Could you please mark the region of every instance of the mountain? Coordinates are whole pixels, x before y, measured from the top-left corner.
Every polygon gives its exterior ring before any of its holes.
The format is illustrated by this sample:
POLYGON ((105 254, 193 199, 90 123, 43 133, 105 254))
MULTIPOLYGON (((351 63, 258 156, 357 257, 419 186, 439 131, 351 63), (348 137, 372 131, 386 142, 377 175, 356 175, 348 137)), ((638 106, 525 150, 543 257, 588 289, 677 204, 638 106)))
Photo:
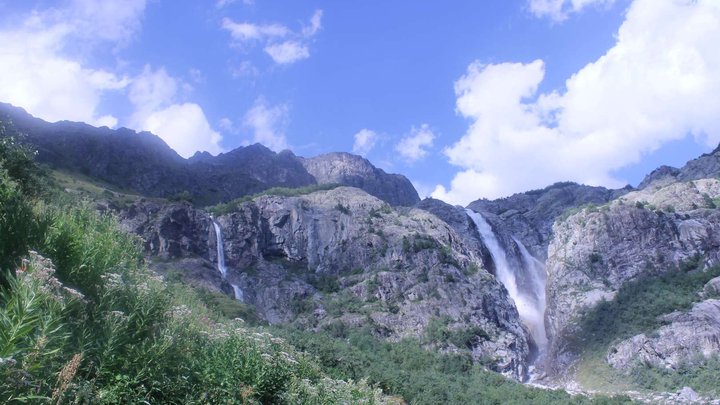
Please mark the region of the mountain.
POLYGON ((33 117, 21 109, 0 102, 0 119, 11 122, 14 128, 27 136, 27 141, 38 149, 37 160, 52 167, 82 174, 124 190, 151 197, 170 197, 189 194, 197 204, 206 205, 227 201, 274 187, 294 188, 328 182, 358 187, 394 205, 412 205, 419 201, 417 193, 405 176, 387 174, 360 157, 347 154, 330 154, 305 160, 286 150, 276 153, 258 143, 214 156, 207 153, 197 153, 189 159, 180 158, 161 138, 147 132, 137 132, 124 128, 113 130, 106 127, 96 128, 86 124, 65 121, 49 123, 33 117))
POLYGON ((246 316, 280 327, 299 329, 311 335, 328 334, 349 344, 358 330, 384 342, 415 342, 430 353, 457 356, 464 371, 483 367, 513 379, 584 393, 627 393, 637 400, 654 403, 689 401, 717 403, 720 359, 720 149, 703 155, 679 168, 663 166, 650 173, 637 188, 608 189, 565 182, 495 200, 479 199, 462 208, 432 199, 421 200, 404 176, 386 173, 361 157, 337 152, 306 159, 285 151, 278 153, 256 144, 215 156, 203 152, 184 160, 154 135, 64 122, 49 124, 4 105, 2 110, 39 150, 38 160, 103 183, 92 184, 73 178, 63 184, 68 191, 89 190, 99 211, 113 211, 125 231, 140 236, 147 264, 158 273, 241 305, 246 316), (149 197, 169 197, 187 191, 197 204, 149 197), (197 202, 224 201, 265 191, 221 206, 202 208, 197 202), (140 196, 124 196, 122 190, 138 192, 140 196), (303 187, 318 184, 334 184, 329 187, 303 187), (294 190, 271 189, 280 185, 294 190), (102 189, 109 183, 116 191, 102 189))
POLYGON ((526 379, 530 344, 528 336, 506 291, 483 267, 474 250, 448 225, 436 216, 418 208, 395 208, 357 188, 341 187, 295 197, 263 196, 244 203, 233 213, 214 217, 185 203, 162 205, 150 201, 136 203, 120 213, 121 224, 129 231, 143 236, 146 251, 156 258, 153 268, 162 273, 178 271, 187 282, 232 295, 256 309, 259 317, 273 324, 295 324, 310 330, 341 330, 369 328, 380 337, 393 341, 409 338, 424 340, 430 336, 429 347, 439 350, 468 354, 477 362, 515 379, 526 379), (219 262, 228 268, 224 276, 216 267, 219 262), (444 330, 437 337, 430 332, 437 328, 444 330))

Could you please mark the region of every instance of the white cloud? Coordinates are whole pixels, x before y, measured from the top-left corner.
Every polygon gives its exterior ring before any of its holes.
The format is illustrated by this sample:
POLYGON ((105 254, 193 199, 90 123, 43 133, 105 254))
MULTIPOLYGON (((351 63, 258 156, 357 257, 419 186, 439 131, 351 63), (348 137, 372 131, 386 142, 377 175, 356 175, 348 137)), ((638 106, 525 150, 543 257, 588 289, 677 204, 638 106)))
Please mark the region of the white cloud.
POLYGON ((288 146, 284 132, 287 125, 288 115, 288 110, 287 106, 283 105, 268 107, 265 102, 261 100, 257 100, 254 105, 245 115, 243 121, 244 125, 252 130, 253 134, 253 143, 260 143, 269 148, 275 151, 280 151, 288 148, 288 146))
MULTIPOLYGON (((309 44, 311 40, 321 28, 322 10, 316 10, 310 20, 310 25, 305 27, 299 32, 295 32, 281 24, 257 24, 246 22, 235 22, 229 18, 224 18, 221 25, 223 29, 229 32, 233 40, 232 44, 237 48, 246 51, 253 48, 258 43, 262 45, 264 52, 272 58, 276 64, 291 64, 310 57, 309 44)), ((238 71, 243 72, 248 72, 246 60, 238 71)))
MULTIPOLYGON (((222 8, 230 5, 237 2, 239 0, 218 0, 216 3, 216 8, 222 8)), ((255 0, 242 0, 242 4, 250 6, 255 4, 255 0)))
POLYGON ((604 7, 610 7, 616 0, 528 0, 529 11, 537 17, 548 17, 555 21, 563 21, 572 13, 577 13, 589 6, 604 7))
POLYGON ((307 38, 314 36, 322 27, 321 20, 322 22, 323 10, 316 10, 310 20, 310 26, 305 27, 302 32, 303 36, 307 38))
POLYGON ((353 152, 357 154, 365 156, 373 149, 377 142, 378 138, 377 133, 371 130, 367 129, 362 129, 354 135, 354 139, 353 152))
POLYGON ((128 41, 139 31, 147 0, 107 0, 103 1, 93 0, 73 0, 71 8, 72 18, 78 26, 78 32, 82 34, 84 40, 118 41, 123 45, 128 41))
POLYGON ((486 65, 475 62, 455 85, 458 112, 472 121, 467 133, 445 152, 451 163, 460 167, 448 190, 439 185, 432 195, 454 203, 465 203, 481 197, 494 198, 529 189, 542 187, 556 181, 570 180, 593 185, 621 186, 623 181, 612 176, 613 171, 636 162, 668 141, 684 138, 689 133, 713 146, 720 140, 720 53, 716 50, 720 39, 720 3, 714 0, 636 0, 631 6, 618 33, 616 44, 596 61, 587 65, 567 80, 565 91, 537 95, 537 88, 544 78, 545 67, 542 61, 520 64, 509 63, 486 65))
POLYGON ((153 112, 144 119, 143 128, 159 136, 179 154, 184 157, 190 157, 197 151, 207 151, 215 155, 223 150, 217 145, 222 140, 221 135, 211 128, 201 107, 193 103, 184 103, 180 104, 173 104, 163 109, 153 112))
POLYGON ((232 133, 236 133, 236 129, 232 120, 226 117, 219 119, 218 126, 224 131, 232 133))
POLYGON ((402 139, 396 146, 395 149, 406 161, 412 163, 425 157, 428 153, 428 148, 432 147, 435 136, 427 124, 423 124, 418 128, 412 128, 410 134, 402 139))
POLYGON ((278 64, 290 64, 309 57, 310 55, 307 46, 301 44, 295 41, 287 41, 277 44, 269 45, 265 48, 265 52, 278 64))
POLYGON ((252 41, 268 40, 280 37, 281 38, 286 36, 291 32, 288 28, 282 25, 278 24, 259 25, 248 23, 237 23, 228 18, 224 18, 222 24, 222 28, 230 32, 231 36, 236 42, 241 43, 252 41))
POLYGON ((159 136, 172 148, 183 157, 190 157, 197 151, 206 151, 216 154, 223 150, 218 144, 222 139, 219 133, 212 129, 201 107, 193 103, 182 103, 178 101, 178 90, 182 86, 162 68, 154 70, 149 66, 145 66, 143 72, 133 79, 129 93, 129 99, 136 108, 128 124, 133 128, 150 131, 159 136))
POLYGON ((87 46, 93 47, 102 44, 120 46, 129 41, 139 29, 145 6, 144 0, 98 2, 87 0, 73 0, 66 8, 55 8, 31 13, 14 28, 0 31, 0 41, 3 45, 0 54, 0 100, 23 107, 32 114, 49 121, 66 120, 82 121, 97 125, 115 126, 118 120, 113 116, 99 114, 98 107, 104 95, 125 88, 129 82, 126 78, 106 70, 91 67, 83 60, 70 58, 65 55, 66 48, 77 45, 80 40, 87 46))

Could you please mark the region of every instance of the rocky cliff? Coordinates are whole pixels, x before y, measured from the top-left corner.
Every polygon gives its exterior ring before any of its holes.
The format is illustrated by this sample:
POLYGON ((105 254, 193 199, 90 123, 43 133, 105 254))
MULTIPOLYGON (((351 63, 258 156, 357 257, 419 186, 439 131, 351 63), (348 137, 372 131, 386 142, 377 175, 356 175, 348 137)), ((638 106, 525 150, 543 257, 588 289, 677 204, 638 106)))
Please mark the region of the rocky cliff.
POLYGON ((516 379, 525 379, 530 348, 528 334, 505 290, 482 265, 482 259, 453 228, 431 213, 415 208, 396 208, 356 188, 341 188, 295 197, 262 196, 245 203, 235 212, 215 218, 221 228, 224 241, 223 251, 228 271, 226 280, 210 268, 217 262, 216 241, 210 216, 185 204, 160 205, 149 201, 139 202, 120 214, 125 228, 142 236, 147 250, 155 257, 155 267, 161 270, 180 269, 189 281, 230 293, 229 283, 240 287, 244 303, 255 307, 261 317, 271 323, 294 322, 308 328, 341 331, 347 328, 369 327, 377 335, 393 341, 407 337, 419 338, 432 348, 443 351, 469 351, 475 360, 516 379), (428 340, 428 335, 440 327, 446 339, 428 340))
POLYGON ((381 169, 374 167, 367 159, 347 153, 330 153, 302 160, 302 165, 315 179, 318 184, 325 184, 336 183, 362 189, 372 195, 393 205, 412 206, 420 200, 416 191, 409 180, 404 176, 396 174, 387 174, 381 169))
POLYGON ((631 190, 630 186, 617 190, 612 190, 602 187, 594 187, 567 182, 554 184, 543 189, 530 191, 516 194, 509 197, 492 200, 480 199, 469 204, 468 208, 484 214, 496 229, 502 229, 507 235, 512 235, 520 240, 534 256, 542 260, 547 259, 547 247, 551 238, 553 224, 556 219, 572 208, 588 204, 603 204, 620 196, 631 190))
MULTIPOLYGON (((548 249, 547 272, 547 308, 546 321, 551 339, 549 360, 556 373, 565 370, 577 358, 569 344, 580 331, 581 321, 586 314, 605 300, 612 300, 623 285, 638 278, 658 275, 682 267, 686 261, 701 259, 698 266, 702 269, 720 262, 720 213, 715 207, 714 199, 720 197, 720 182, 716 179, 702 179, 684 182, 667 181, 666 176, 662 176, 640 190, 631 192, 603 206, 585 208, 565 219, 557 221, 553 227, 553 237, 548 249)), ((628 352, 637 351, 639 346, 654 346, 658 353, 679 350, 668 346, 667 329, 662 329, 655 340, 639 336, 617 346, 615 355, 611 356, 613 364, 622 365, 626 360, 617 360, 628 352)), ((668 317, 666 321, 678 327, 697 318, 693 313, 708 313, 704 309, 709 303, 691 311, 690 318, 679 316, 668 317)), ((675 339, 675 346, 685 344, 684 339, 675 339)))

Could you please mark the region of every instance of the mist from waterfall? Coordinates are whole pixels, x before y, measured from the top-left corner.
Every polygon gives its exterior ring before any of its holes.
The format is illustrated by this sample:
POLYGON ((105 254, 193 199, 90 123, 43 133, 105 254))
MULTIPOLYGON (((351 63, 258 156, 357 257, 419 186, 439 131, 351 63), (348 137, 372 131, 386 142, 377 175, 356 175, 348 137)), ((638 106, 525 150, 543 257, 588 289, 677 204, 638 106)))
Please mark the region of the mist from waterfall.
POLYGON ((525 267, 530 277, 530 282, 532 286, 532 294, 534 295, 537 311, 541 319, 536 326, 537 333, 532 334, 538 346, 542 351, 548 344, 544 320, 544 316, 546 307, 546 298, 545 294, 546 276, 544 264, 539 260, 530 254, 528 250, 521 241, 513 236, 512 238, 519 249, 522 256, 525 267))
MULTIPOLYGON (((223 280, 226 280, 227 270, 225 264, 224 251, 223 247, 224 245, 221 227, 215 220, 211 215, 211 218, 214 228, 216 236, 217 253, 218 261, 217 265, 218 269, 221 274, 223 280)), ((243 301, 244 296, 242 289, 238 285, 230 283, 233 290, 235 300, 243 301)))
POLYGON ((544 268, 540 262, 535 259, 519 241, 515 239, 531 278, 533 287, 530 292, 519 289, 517 275, 523 275, 522 269, 513 269, 509 264, 506 251, 500 243, 491 226, 482 215, 469 209, 465 210, 476 225, 483 242, 490 252, 495 266, 495 276, 505 287, 516 306, 521 320, 529 330, 539 350, 543 352, 547 344, 547 338, 544 323, 545 302, 544 283, 544 268), (543 274, 535 277, 539 271, 543 274))

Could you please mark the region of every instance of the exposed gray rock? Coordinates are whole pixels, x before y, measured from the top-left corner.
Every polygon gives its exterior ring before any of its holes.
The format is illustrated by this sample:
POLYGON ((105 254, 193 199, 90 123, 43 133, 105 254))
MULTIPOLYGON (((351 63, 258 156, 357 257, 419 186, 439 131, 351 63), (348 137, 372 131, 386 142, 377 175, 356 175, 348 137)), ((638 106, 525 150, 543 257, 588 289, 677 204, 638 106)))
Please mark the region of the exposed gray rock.
POLYGON ((388 174, 372 165, 367 159, 347 153, 329 153, 323 155, 301 160, 304 167, 315 179, 317 183, 322 184, 336 183, 359 188, 376 197, 393 205, 406 206, 412 206, 420 200, 416 191, 409 180, 405 176, 394 174, 388 174))
POLYGON ((656 274, 670 269, 699 254, 704 258, 704 266, 720 262, 720 211, 708 208, 693 208, 705 199, 704 194, 716 199, 720 182, 711 178, 688 183, 674 183, 658 189, 653 186, 629 194, 600 208, 585 209, 555 224, 553 240, 549 246, 546 266, 548 273, 546 322, 551 340, 549 360, 556 372, 564 371, 574 358, 566 345, 567 341, 577 330, 578 322, 585 312, 604 299, 612 299, 619 288, 626 282, 643 275, 656 274), (652 210, 647 201, 654 201, 658 204, 678 207, 666 212, 658 209, 652 210))
POLYGON ((462 239, 469 251, 474 252, 481 258, 484 268, 494 274, 494 265, 491 255, 487 248, 479 237, 477 227, 473 221, 467 214, 464 207, 458 206, 453 206, 440 200, 431 198, 427 198, 416 204, 417 208, 427 211, 435 215, 451 226, 462 239))
POLYGON ((720 276, 712 279, 704 286, 703 291, 703 296, 707 298, 720 296, 720 276))
POLYGON ((711 299, 695 304, 689 312, 685 313, 676 312, 663 316, 663 321, 669 323, 649 335, 641 334, 623 341, 612 347, 607 356, 608 363, 615 368, 625 371, 630 371, 634 365, 649 365, 662 368, 675 369, 682 363, 690 364, 720 353, 720 300, 711 299))
POLYGON ((654 170, 643 179, 637 188, 640 189, 644 189, 651 184, 655 183, 655 185, 662 186, 677 181, 677 177, 680 172, 680 170, 674 167, 664 165, 654 170))
POLYGON ((626 193, 631 190, 629 186, 623 189, 615 190, 610 190, 603 187, 593 187, 567 182, 557 183, 543 189, 530 191, 491 201, 483 199, 469 203, 468 208, 481 213, 490 221, 495 229, 503 229, 506 234, 515 236, 524 244, 533 256, 543 261, 547 258, 547 247, 552 234, 552 226, 556 219, 562 215, 569 209, 588 204, 601 205, 626 193))
POLYGON ((678 181, 686 181, 707 178, 717 177, 720 173, 720 146, 708 154, 704 154, 699 157, 688 162, 680 170, 677 176, 678 181))
MULTIPOLYGON (((506 291, 482 266, 481 260, 454 229, 431 213, 415 208, 394 208, 359 189, 341 187, 332 190, 296 197, 263 196, 241 205, 238 211, 215 219, 221 225, 224 241, 223 250, 228 271, 227 280, 222 280, 213 265, 217 263, 216 242, 210 217, 186 204, 158 205, 150 200, 138 203, 120 215, 124 227, 143 236, 147 251, 161 257, 153 266, 163 271, 178 270, 198 284, 229 293, 228 283, 237 284, 242 290, 245 303, 254 306, 261 317, 272 323, 295 322, 312 329, 327 328, 342 323, 351 327, 369 326, 377 335, 390 340, 423 336, 432 319, 445 319, 449 330, 477 330, 468 347, 474 358, 513 378, 522 379, 526 377, 529 351, 528 336, 506 291)), ((460 350, 448 343, 442 350, 460 350)))

